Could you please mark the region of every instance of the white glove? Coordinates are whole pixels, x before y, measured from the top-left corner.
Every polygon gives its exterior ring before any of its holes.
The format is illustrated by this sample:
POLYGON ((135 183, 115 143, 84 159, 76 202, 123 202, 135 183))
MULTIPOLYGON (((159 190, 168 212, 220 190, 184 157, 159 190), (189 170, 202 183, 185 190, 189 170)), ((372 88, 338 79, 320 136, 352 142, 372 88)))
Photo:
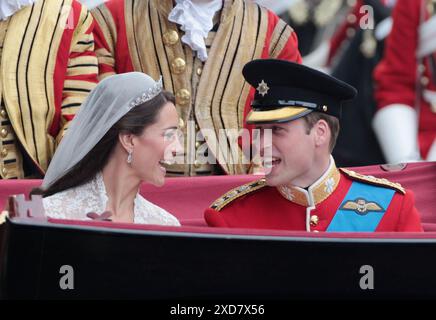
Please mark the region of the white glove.
POLYGON ((421 159, 418 146, 418 127, 416 110, 408 105, 402 104, 393 104, 383 108, 376 113, 373 119, 373 128, 377 137, 387 162, 394 164, 404 162, 409 162, 420 161, 421 159))
POLYGON ((328 57, 330 50, 330 45, 329 41, 325 40, 327 41, 322 42, 317 48, 307 55, 303 57, 303 64, 310 67, 321 71, 329 74, 330 72, 329 68, 327 67, 328 57))

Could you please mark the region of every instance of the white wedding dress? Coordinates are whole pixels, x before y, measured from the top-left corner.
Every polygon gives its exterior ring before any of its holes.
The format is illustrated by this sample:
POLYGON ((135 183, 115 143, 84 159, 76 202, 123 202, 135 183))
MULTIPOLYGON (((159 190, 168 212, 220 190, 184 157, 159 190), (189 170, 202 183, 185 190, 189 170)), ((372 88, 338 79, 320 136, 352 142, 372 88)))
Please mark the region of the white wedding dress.
MULTIPOLYGON (((46 216, 57 219, 80 220, 93 220, 87 216, 87 213, 93 212, 100 214, 105 211, 108 200, 102 174, 98 173, 93 180, 83 185, 60 192, 43 199, 43 203, 46 216)), ((134 223, 143 224, 165 225, 176 226, 180 226, 179 220, 165 210, 153 204, 145 199, 138 193, 134 201, 134 223)))

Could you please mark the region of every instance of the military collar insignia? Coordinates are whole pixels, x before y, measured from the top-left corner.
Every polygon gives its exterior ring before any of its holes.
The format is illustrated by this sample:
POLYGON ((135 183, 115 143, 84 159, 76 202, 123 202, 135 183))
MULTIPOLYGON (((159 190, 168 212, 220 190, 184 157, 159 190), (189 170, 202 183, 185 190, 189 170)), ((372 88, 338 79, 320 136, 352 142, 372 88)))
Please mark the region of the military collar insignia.
POLYGON ((316 181, 310 186, 307 190, 296 186, 281 186, 277 187, 278 190, 283 197, 290 201, 306 207, 312 206, 316 206, 330 196, 336 189, 339 183, 340 179, 340 174, 338 170, 335 165, 333 157, 330 157, 330 165, 326 172, 316 181))
POLYGON ((263 97, 267 94, 270 88, 268 87, 267 83, 263 82, 265 81, 263 79, 259 84, 257 88, 256 89, 259 93, 263 97))
POLYGON ((380 205, 375 202, 371 201, 366 201, 368 200, 361 198, 359 198, 351 202, 350 200, 345 202, 340 208, 340 210, 342 210, 353 211, 359 215, 365 215, 369 213, 370 212, 383 212, 385 211, 380 205))

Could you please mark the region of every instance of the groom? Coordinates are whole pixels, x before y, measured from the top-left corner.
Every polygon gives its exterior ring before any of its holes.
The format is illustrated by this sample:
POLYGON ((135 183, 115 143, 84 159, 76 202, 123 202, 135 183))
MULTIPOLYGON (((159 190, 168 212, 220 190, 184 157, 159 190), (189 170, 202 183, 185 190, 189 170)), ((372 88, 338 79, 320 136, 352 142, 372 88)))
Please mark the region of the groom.
POLYGON ((339 130, 339 120, 343 105, 356 95, 356 90, 347 84, 323 73, 305 66, 285 61, 268 59, 251 61, 243 69, 244 78, 256 89, 255 99, 252 104, 252 110, 246 119, 260 129, 263 140, 262 150, 265 166, 269 171, 265 178, 242 186, 230 191, 217 200, 206 210, 205 217, 209 226, 243 228, 255 228, 296 230, 312 232, 331 232, 422 231, 419 214, 414 205, 414 194, 400 185, 384 179, 361 175, 355 172, 337 167, 331 153, 334 147, 339 130), (271 134, 269 139, 265 138, 267 133, 271 134))

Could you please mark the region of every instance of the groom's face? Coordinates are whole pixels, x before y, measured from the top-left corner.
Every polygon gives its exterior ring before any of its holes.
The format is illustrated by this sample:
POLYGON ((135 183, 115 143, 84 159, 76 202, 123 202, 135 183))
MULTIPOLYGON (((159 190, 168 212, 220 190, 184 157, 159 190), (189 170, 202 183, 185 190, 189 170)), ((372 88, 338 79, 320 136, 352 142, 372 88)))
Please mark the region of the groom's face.
POLYGON ((316 157, 315 148, 316 137, 313 129, 308 133, 304 120, 302 118, 285 123, 263 124, 255 127, 260 130, 262 139, 261 149, 261 153, 266 171, 266 183, 271 186, 276 186, 292 184, 299 185, 301 181, 305 181, 307 176, 313 169, 313 164, 316 157), (265 139, 266 131, 270 134, 269 139, 265 139))

